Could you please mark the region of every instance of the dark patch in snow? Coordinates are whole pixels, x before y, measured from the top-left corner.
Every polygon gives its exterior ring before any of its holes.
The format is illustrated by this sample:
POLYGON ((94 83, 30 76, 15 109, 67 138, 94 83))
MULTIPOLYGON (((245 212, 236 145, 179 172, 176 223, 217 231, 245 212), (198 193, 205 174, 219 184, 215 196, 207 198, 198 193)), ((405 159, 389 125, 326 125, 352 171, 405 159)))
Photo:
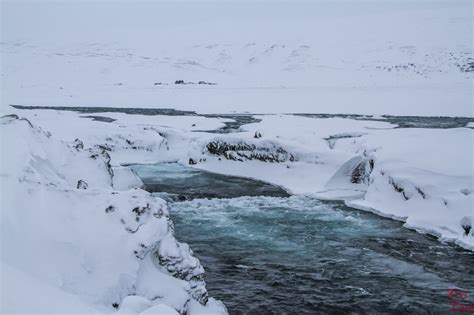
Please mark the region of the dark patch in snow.
POLYGON ((73 147, 78 151, 82 150, 84 149, 84 145, 82 141, 77 138, 76 138, 73 143, 73 147))
POLYGON ((473 193, 474 191, 473 189, 465 188, 463 189, 461 189, 460 192, 461 193, 466 196, 467 196, 473 193))
POLYGON ((423 199, 426 199, 426 193, 420 188, 415 186, 416 191, 421 195, 423 199))
POLYGON ((395 182, 395 181, 391 176, 389 179, 389 182, 397 192, 402 194, 405 200, 409 200, 410 199, 407 195, 404 188, 399 184, 395 182))
MULTIPOLYGON (((460 71, 463 72, 467 73, 474 72, 474 61, 470 61, 462 65, 458 65, 460 71)), ((470 60, 472 60, 471 58, 470 60)))
POLYGON ((106 213, 110 213, 115 211, 116 209, 113 205, 109 205, 111 206, 108 206, 105 210, 106 213))
POLYGON ((88 186, 87 182, 86 182, 83 180, 79 180, 77 184, 77 189, 84 189, 84 190, 88 188, 88 186))

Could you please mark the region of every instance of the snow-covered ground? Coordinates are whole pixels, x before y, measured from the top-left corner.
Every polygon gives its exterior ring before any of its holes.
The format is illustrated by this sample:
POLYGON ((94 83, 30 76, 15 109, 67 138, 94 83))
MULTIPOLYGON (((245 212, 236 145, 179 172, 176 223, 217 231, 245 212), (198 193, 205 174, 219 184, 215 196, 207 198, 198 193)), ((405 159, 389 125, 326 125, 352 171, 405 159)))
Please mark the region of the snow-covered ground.
POLYGON ((2 4, 2 39, 0 45, 2 64, 2 104, 65 106, 131 106, 188 109, 203 113, 245 112, 258 113, 354 113, 367 114, 472 116, 472 72, 474 68, 472 52, 472 1, 291 1, 274 3, 264 1, 154 2, 14 1, 4 0, 2 4), (217 84, 174 84, 176 80, 217 84))
POLYGON ((136 313, 226 313, 220 302, 208 297, 202 277, 203 269, 187 245, 176 241, 165 201, 140 189, 141 182, 124 164, 175 161, 214 172, 250 177, 280 185, 294 194, 305 194, 324 199, 344 199, 348 205, 405 221, 406 226, 474 250, 474 215, 473 124, 451 129, 403 129, 388 122, 337 118, 317 118, 287 115, 280 113, 343 113, 376 115, 473 116, 472 1, 284 2, 126 2, 89 2, 1 1, 2 18, 0 115, 13 115, 1 118, 1 189, 2 273, 1 312, 115 312, 136 313), (251 112, 261 121, 242 126, 238 132, 222 134, 204 132, 223 127, 229 118, 196 116, 130 115, 123 113, 96 113, 116 121, 95 121, 82 114, 67 111, 14 109, 10 104, 56 106, 92 106, 170 108, 207 113, 251 112))
POLYGON ((443 129, 401 128, 387 122, 341 118, 315 118, 290 115, 264 115, 254 116, 262 121, 241 126, 238 132, 219 134, 206 132, 223 126, 228 118, 208 118, 200 116, 148 116, 117 113, 100 113, 96 115, 117 119, 111 123, 92 120, 74 112, 49 110, 19 110, 12 107, 11 111, 28 118, 64 141, 72 142, 79 137, 86 147, 100 146, 110 153, 112 167, 133 163, 151 163, 175 161, 188 165, 191 158, 196 167, 214 172, 254 178, 280 185, 292 193, 313 195, 322 199, 343 199, 352 207, 360 208, 405 221, 408 227, 439 236, 442 240, 453 241, 466 248, 474 249, 474 238, 469 227, 473 225, 474 217, 473 151, 474 131, 468 127, 443 129))
POLYGON ((63 142, 49 132, 35 126, 29 120, 12 115, 1 117, 2 155, 0 172, 1 180, 1 244, 2 284, 1 313, 43 313, 101 313, 119 311, 133 314, 156 311, 160 307, 171 315, 177 312, 191 314, 214 313, 221 314, 226 312, 222 304, 208 296, 203 279, 204 270, 187 245, 176 241, 165 202, 138 188, 142 182, 127 168, 111 165, 108 151, 101 147, 84 145, 83 141, 63 142))

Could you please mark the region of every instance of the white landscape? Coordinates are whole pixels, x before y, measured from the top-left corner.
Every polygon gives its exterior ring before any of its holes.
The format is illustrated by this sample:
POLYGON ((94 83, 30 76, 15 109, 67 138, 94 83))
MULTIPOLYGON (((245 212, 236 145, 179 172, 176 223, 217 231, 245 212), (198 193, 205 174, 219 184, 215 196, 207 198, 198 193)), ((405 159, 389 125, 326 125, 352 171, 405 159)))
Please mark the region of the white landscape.
MULTIPOLYGON (((474 145, 472 23, 473 6, 471 1, 417 1, 192 2, 72 1, 1 1, 1 140, 0 181, 1 222, 1 313, 87 313, 168 314, 288 313, 288 308, 235 308, 205 283, 209 268, 183 239, 191 240, 199 235, 180 235, 179 225, 173 224, 172 201, 146 190, 147 186, 129 165, 142 164, 177 163, 197 170, 258 180, 281 188, 294 198, 343 202, 360 226, 365 211, 400 223, 399 229, 437 245, 424 246, 429 259, 449 269, 450 258, 439 254, 453 252, 464 257, 458 273, 464 276, 464 287, 451 275, 385 250, 383 254, 400 263, 382 263, 384 272, 402 276, 424 275, 416 288, 442 295, 451 287, 470 294, 466 303, 474 302, 474 145)), ((290 308, 291 313, 338 313, 321 305, 290 308)), ((356 297, 362 289, 377 300, 377 294, 358 282, 344 289, 356 297)), ((225 199, 196 200, 199 207, 224 207, 225 199)), ((411 304, 402 306, 387 304, 387 313, 409 313, 411 304)), ((444 308, 435 303, 422 310, 428 312, 448 312, 451 306, 447 298, 444 308)), ((350 304, 343 310, 382 312, 369 306, 361 310, 350 304)), ((249 208, 248 200, 237 198, 234 204, 249 208)), ((231 286, 233 295, 239 296, 239 283, 231 286)), ((251 277, 251 267, 238 265, 243 270, 251 277)), ((217 223, 228 224, 226 217, 217 223)), ((272 298, 262 293, 261 300, 272 298)))

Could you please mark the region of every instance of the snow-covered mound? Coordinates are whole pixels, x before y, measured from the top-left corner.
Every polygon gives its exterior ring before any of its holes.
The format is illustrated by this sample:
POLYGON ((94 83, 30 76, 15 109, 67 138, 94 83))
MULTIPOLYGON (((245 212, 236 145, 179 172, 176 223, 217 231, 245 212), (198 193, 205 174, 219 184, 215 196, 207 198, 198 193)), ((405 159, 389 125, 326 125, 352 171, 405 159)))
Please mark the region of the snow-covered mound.
POLYGON ((132 172, 111 166, 109 150, 99 146, 86 147, 80 139, 68 143, 57 139, 52 134, 32 125, 30 121, 14 115, 1 117, 0 128, 2 139, 1 182, 2 280, 2 312, 92 313, 99 313, 120 311, 130 313, 210 313, 226 313, 225 307, 220 302, 208 297, 203 278, 204 270, 187 245, 176 241, 165 201, 135 187, 141 183, 132 172))

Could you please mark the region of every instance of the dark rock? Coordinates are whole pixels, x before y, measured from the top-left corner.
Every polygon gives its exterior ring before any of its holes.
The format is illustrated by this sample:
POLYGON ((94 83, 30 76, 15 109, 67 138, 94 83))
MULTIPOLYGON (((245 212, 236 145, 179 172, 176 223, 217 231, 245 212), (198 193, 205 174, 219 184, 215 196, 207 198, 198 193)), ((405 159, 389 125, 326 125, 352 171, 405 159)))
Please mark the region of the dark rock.
POLYGON ((464 229, 465 233, 464 235, 467 235, 465 236, 469 235, 470 232, 472 228, 471 225, 465 224, 463 224, 462 227, 464 229))
POLYGON ((216 156, 221 156, 229 160, 239 161, 250 160, 259 160, 264 162, 277 163, 288 161, 295 162, 295 157, 282 148, 274 144, 270 143, 264 146, 257 146, 254 144, 249 144, 241 141, 234 143, 228 143, 222 140, 219 140, 208 143, 206 147, 209 153, 216 156))
POLYGON ((77 184, 77 189, 84 189, 84 190, 88 188, 88 186, 87 182, 83 181, 84 180, 79 180, 77 184))
POLYGON ((150 207, 148 203, 145 207, 136 207, 132 209, 132 213, 133 212, 136 214, 136 218, 135 219, 137 222, 140 221, 140 217, 144 214, 150 211, 150 207))
POLYGON ((79 150, 77 151, 83 150, 84 146, 83 142, 77 138, 76 138, 73 143, 73 147, 77 150, 79 150))
POLYGON ((177 201, 186 201, 187 200, 186 196, 183 195, 179 195, 176 197, 177 201))
MULTIPOLYGON (((154 259, 174 277, 188 282, 190 286, 190 295, 202 305, 206 305, 209 298, 207 290, 205 288, 204 275, 204 271, 201 265, 191 265, 182 259, 184 257, 176 256, 169 256, 157 250, 153 252, 154 259)), ((182 246, 180 243, 176 243, 178 248, 182 246)))
POLYGON ((105 210, 106 213, 110 213, 115 211, 115 207, 113 205, 109 205, 111 206, 108 206, 105 210))
POLYGON ((102 145, 97 145, 97 149, 98 148, 104 151, 112 151, 111 147, 107 144, 100 144, 102 145))
POLYGON ((201 85, 217 85, 217 83, 203 81, 199 81, 198 84, 201 85))
POLYGON ((177 80, 176 79, 175 84, 185 84, 184 80, 177 80))
POLYGON ((461 227, 462 227, 465 233, 463 234, 466 236, 468 236, 472 229, 472 225, 474 216, 470 216, 472 217, 464 217, 462 218, 460 224, 461 222, 461 227))
POLYGON ((394 187, 395 191, 402 194, 405 200, 409 200, 410 199, 407 195, 404 188, 402 186, 395 182, 395 181, 391 176, 389 179, 389 183, 394 187))
POLYGON ((416 191, 421 195, 423 199, 426 199, 426 194, 421 188, 417 187, 415 187, 416 191))

